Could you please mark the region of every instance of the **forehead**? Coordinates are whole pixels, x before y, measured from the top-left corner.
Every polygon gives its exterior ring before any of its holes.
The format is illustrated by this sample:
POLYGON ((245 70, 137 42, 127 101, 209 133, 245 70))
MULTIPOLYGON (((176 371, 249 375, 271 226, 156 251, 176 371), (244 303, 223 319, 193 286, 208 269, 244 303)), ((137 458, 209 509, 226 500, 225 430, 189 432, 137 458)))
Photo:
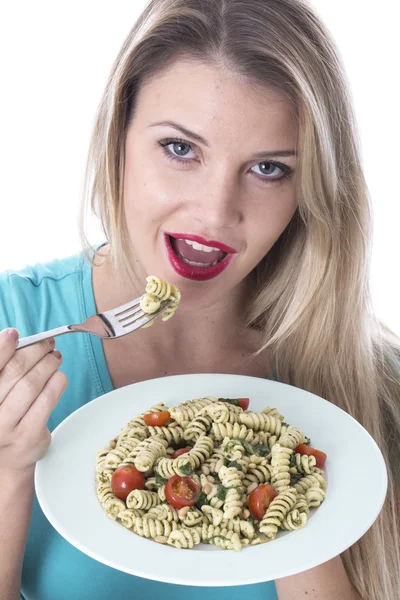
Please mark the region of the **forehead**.
POLYGON ((179 60, 141 86, 137 99, 135 117, 138 121, 151 121, 174 120, 203 135, 211 142, 216 142, 219 137, 247 139, 250 135, 253 143, 271 142, 271 144, 295 143, 296 123, 288 102, 281 94, 267 87, 243 78, 224 68, 189 60, 179 60))

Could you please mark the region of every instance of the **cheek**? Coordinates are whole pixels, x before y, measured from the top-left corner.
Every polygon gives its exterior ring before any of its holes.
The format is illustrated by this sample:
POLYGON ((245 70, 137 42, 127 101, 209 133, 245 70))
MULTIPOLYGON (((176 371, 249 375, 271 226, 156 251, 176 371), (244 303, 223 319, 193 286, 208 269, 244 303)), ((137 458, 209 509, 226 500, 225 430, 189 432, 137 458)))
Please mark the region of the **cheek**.
POLYGON ((143 218, 147 221, 156 220, 161 216, 165 215, 174 210, 178 205, 184 188, 183 184, 170 169, 160 167, 160 158, 156 157, 146 160, 130 151, 126 157, 124 184, 124 201, 126 214, 143 218))
POLYGON ((249 246, 253 248, 252 254, 263 256, 267 253, 289 224, 297 208, 297 202, 294 192, 288 190, 285 194, 275 195, 271 194, 271 198, 263 202, 257 203, 257 209, 252 213, 251 224, 248 219, 248 234, 249 246))

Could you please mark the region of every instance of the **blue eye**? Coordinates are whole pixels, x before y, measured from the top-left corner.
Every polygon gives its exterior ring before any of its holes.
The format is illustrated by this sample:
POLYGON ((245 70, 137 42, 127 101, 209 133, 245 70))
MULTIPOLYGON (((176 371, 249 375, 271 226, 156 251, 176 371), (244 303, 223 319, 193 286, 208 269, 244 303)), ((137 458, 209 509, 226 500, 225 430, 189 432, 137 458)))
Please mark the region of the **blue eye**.
POLYGON ((291 169, 286 165, 273 161, 263 161, 265 162, 259 163, 252 168, 252 171, 262 176, 263 179, 274 180, 289 176, 291 171, 291 169), (254 171, 253 168, 259 168, 259 172, 254 171))
MULTIPOLYGON (((192 146, 183 140, 173 139, 167 139, 159 142, 159 143, 164 149, 165 154, 171 159, 185 157, 192 151, 194 153, 192 146)), ((191 156, 187 158, 194 158, 194 156, 191 156)))

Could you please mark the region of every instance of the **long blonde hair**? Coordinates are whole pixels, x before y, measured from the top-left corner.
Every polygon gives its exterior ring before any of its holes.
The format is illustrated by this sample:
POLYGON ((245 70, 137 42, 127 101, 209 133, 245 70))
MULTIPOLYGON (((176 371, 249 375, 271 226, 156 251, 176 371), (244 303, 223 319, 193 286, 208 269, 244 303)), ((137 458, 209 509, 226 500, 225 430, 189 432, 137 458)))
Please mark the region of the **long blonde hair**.
MULTIPOLYGON (((179 58, 188 57, 220 65, 283 94, 296 112, 299 127, 298 148, 298 208, 288 227, 256 270, 258 293, 249 310, 248 325, 261 328, 264 338, 262 349, 268 349, 271 365, 280 380, 320 395, 348 412, 372 434, 387 461, 389 476, 388 495, 380 515, 368 532, 343 555, 345 567, 354 586, 364 600, 394 600, 400 589, 400 551, 398 525, 400 521, 400 396, 399 341, 375 317, 370 303, 369 274, 371 223, 369 199, 360 161, 356 128, 342 66, 329 33, 305 0, 151 0, 129 34, 116 60, 97 114, 88 160, 85 193, 90 205, 102 224, 115 266, 122 272, 132 274, 128 237, 123 208, 124 142, 139 86, 179 58)), ((374 485, 373 473, 365 486, 374 485)), ((84 217, 81 229, 85 248, 84 217)))

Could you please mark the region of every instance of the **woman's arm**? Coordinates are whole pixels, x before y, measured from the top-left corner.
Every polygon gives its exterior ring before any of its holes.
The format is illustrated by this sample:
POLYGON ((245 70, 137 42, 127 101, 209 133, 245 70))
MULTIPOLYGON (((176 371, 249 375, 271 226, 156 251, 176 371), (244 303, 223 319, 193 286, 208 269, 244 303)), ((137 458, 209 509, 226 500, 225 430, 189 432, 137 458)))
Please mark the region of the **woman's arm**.
POLYGON ((19 600, 20 594, 22 564, 28 530, 31 517, 34 488, 34 466, 22 471, 0 469, 0 554, 1 558, 0 565, 0 599, 5 600, 19 600))
POLYGON ((367 600, 361 598, 352 585, 345 570, 340 555, 333 559, 314 568, 292 576, 279 579, 275 581, 278 596, 279 600, 367 600))

